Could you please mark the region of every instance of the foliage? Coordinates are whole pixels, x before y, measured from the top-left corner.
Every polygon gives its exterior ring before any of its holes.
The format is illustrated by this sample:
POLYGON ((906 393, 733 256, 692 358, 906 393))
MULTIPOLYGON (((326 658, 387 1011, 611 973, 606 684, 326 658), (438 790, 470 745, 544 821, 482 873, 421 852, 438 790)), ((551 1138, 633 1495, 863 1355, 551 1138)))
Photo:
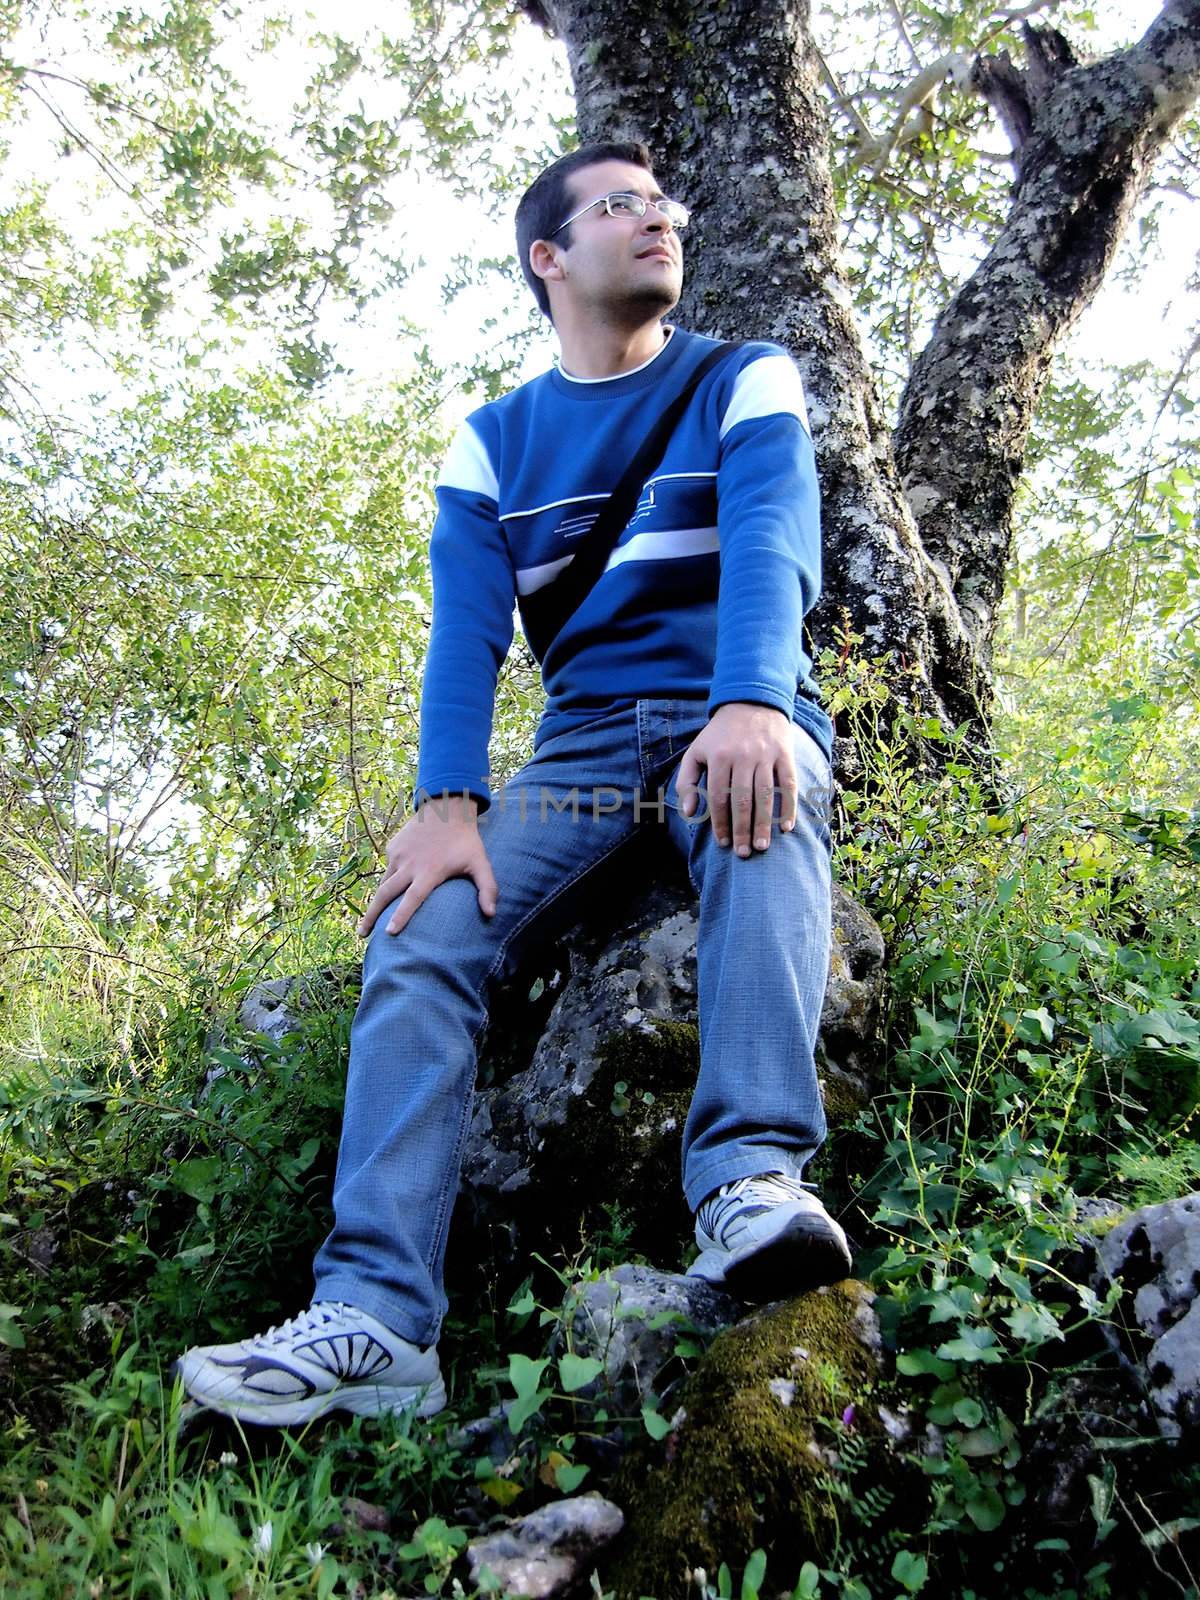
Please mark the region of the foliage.
POLYGON ((435 172, 468 192, 480 183, 478 153, 496 124, 518 124, 519 79, 492 70, 513 35, 514 18, 506 8, 484 3, 409 5, 390 10, 386 28, 372 22, 345 33, 332 13, 329 26, 249 0, 232 10, 207 0, 174 0, 140 9, 113 5, 9 6, 4 14, 0 115, 23 128, 27 163, 15 163, 11 145, 3 153, 18 179, 0 234, 5 270, 4 328, 21 331, 16 350, 71 323, 107 324, 131 314, 148 330, 163 320, 176 333, 208 295, 228 323, 250 321, 270 333, 296 379, 311 383, 327 372, 334 353, 323 335, 330 301, 357 304, 402 287, 412 270, 412 253, 390 228, 415 185, 435 172), (87 197, 90 225, 85 273, 71 275, 73 195, 68 162, 87 197), (53 186, 41 176, 56 166, 53 186))
POLYGON ((1186 806, 1194 799, 1195 752, 1200 744, 1200 570, 1196 556, 1196 452, 1191 400, 1177 388, 1159 397, 1146 388, 1166 381, 1143 363, 1119 375, 1083 367, 1047 387, 1020 506, 1018 543, 997 654, 997 681, 1007 709, 1005 740, 1010 758, 1025 766, 1038 762, 1032 744, 1053 727, 1065 763, 1072 745, 1094 752, 1116 793, 1132 772, 1138 776, 1130 798, 1186 806))
MULTIPOLYGON (((687 1329, 640 1415, 619 1416, 571 1335, 573 1297, 630 1239, 627 1218, 491 1305, 455 1306, 444 1344, 454 1408, 431 1425, 344 1423, 269 1442, 221 1428, 178 1437, 179 1403, 165 1375, 181 1341, 241 1332, 297 1304, 296 1270, 324 1229, 352 996, 350 924, 412 775, 428 593, 424 561, 434 472, 464 385, 490 396, 506 382, 532 327, 513 266, 442 230, 449 307, 486 285, 489 328, 458 366, 426 348, 409 303, 435 175, 459 193, 504 205, 565 130, 519 82, 511 8, 492 4, 393 7, 384 29, 186 0, 147 8, 9 6, 3 13, 0 378, 7 427, 0 485, 0 1013, 0 1371, 6 1383, 0 1548, 11 1595, 452 1593, 464 1541, 491 1520, 605 1481, 614 1427, 669 1448, 678 1382, 701 1350, 687 1329), (261 976, 321 968, 326 992, 302 1032, 277 1044, 219 1022, 261 976), (385 328, 395 379, 365 400, 336 371, 374 311, 385 328), (457 1426, 504 1401, 508 1433, 487 1450, 457 1426), (361 1526, 349 1497, 382 1509, 391 1532, 361 1526), (89 209, 71 207, 86 165, 89 209)), ((1194 412, 1180 368, 1064 366, 1046 392, 1028 462, 1021 539, 997 662, 1003 702, 992 769, 967 759, 961 730, 888 723, 887 693, 849 635, 822 666, 834 708, 873 727, 867 772, 842 798, 838 873, 880 918, 894 958, 882 1088, 827 1161, 855 1199, 879 1313, 915 1427, 941 1448, 914 1446, 933 1509, 885 1498, 849 1422, 821 1489, 841 1531, 832 1556, 783 1574, 770 1543, 692 1579, 698 1597, 975 1593, 1129 1595, 1188 1583, 1196 1481, 1149 1433, 1100 1441, 1086 1509, 1068 1538, 1038 1530, 1035 1453, 1073 1381, 1092 1372, 1114 1305, 1068 1271, 1084 1199, 1167 1200, 1200 1182, 1200 945, 1195 511, 1194 412), (944 756, 936 778, 904 758, 912 731, 944 756)), ((882 8, 856 1, 827 7, 821 25, 835 108, 835 167, 858 307, 891 398, 944 299, 1001 223, 1011 171, 981 103, 950 76, 926 117, 898 118, 918 67, 979 47, 1018 49, 1017 15, 985 6, 882 8)), ((541 697, 528 657, 517 651, 501 683, 492 764, 502 776, 520 761, 541 697)), ((1168 196, 1154 192, 1117 271, 1130 276, 1158 251, 1168 196)), ((1167 181, 1191 182, 1192 125, 1167 161, 1167 181)), ((1106 16, 1068 5, 1053 20, 1081 39, 1106 16)))
MULTIPOLYGON (((1126 1592, 1113 1575, 1131 1550, 1155 1548, 1155 1512, 1130 1498, 1126 1448, 1137 1442, 1160 1456, 1164 1502, 1179 1507, 1190 1480, 1173 1481, 1170 1456, 1151 1438, 1110 1440, 1108 1514, 1095 1520, 1073 1546, 1053 1537, 1031 1545, 1039 1519, 1024 1508, 1032 1486, 1025 1456, 1071 1378, 1104 1358, 1099 1327, 1112 1318, 1120 1290, 1101 1297, 1079 1268, 1082 1202, 1091 1195, 1129 1205, 1168 1199, 1192 1186, 1200 1089, 1200 910, 1194 892, 1200 813, 1132 804, 1128 789, 1148 771, 1105 738, 1055 749, 1044 723, 1040 762, 1029 748, 998 766, 998 782, 955 754, 965 732, 900 719, 888 732, 880 720, 861 788, 844 794, 839 860, 846 882, 872 905, 895 956, 885 1089, 859 1118, 852 1182, 876 1244, 858 1264, 881 1293, 876 1307, 915 1414, 937 1430, 937 1447, 922 1455, 934 1509, 923 1528, 944 1579, 959 1564, 962 1582, 979 1582, 968 1545, 951 1562, 943 1540, 1005 1529, 1011 1573, 1029 1582, 1039 1571, 1056 1594, 1077 1560, 1079 1593, 1126 1592), (935 776, 910 758, 914 734, 949 748, 935 776)), ((887 695, 851 640, 825 671, 841 677, 833 698, 877 718, 887 695)), ((1168 775, 1186 758, 1190 729, 1159 724, 1154 749, 1168 775)), ((860 1493, 842 1485, 863 1524, 860 1493)))
MULTIPOLYGON (((820 8, 814 23, 831 110, 833 170, 858 312, 876 358, 874 371, 891 397, 898 395, 939 311, 999 231, 1006 214, 1014 173, 1008 137, 971 83, 971 66, 978 53, 1023 61, 1023 26, 1059 29, 1082 59, 1129 45, 1154 15, 1148 6, 1138 13, 1083 2, 1010 9, 979 0, 948 7, 879 5, 870 0, 832 0, 820 8)), ((1122 277, 1136 276, 1153 259, 1170 212, 1172 189, 1194 163, 1200 126, 1193 116, 1182 128, 1117 270, 1122 277)))

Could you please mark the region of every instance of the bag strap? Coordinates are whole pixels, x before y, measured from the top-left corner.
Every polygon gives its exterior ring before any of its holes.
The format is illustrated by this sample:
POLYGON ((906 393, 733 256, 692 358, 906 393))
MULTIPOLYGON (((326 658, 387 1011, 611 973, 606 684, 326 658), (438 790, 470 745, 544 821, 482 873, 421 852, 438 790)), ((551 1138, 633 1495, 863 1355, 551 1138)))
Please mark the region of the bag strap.
POLYGON ((593 587, 636 509, 645 481, 661 461, 671 437, 705 375, 741 345, 726 340, 705 355, 653 425, 560 576, 525 598, 520 607, 527 638, 539 660, 543 659, 553 641, 593 587))

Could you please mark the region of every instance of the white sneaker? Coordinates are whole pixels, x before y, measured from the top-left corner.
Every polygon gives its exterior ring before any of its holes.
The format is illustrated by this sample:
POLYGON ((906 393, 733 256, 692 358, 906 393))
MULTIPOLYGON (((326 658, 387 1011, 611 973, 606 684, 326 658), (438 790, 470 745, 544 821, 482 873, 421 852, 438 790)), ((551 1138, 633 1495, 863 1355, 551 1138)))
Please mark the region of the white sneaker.
POLYGON ((446 1396, 435 1346, 423 1350, 400 1338, 369 1314, 341 1302, 318 1302, 305 1312, 262 1334, 230 1345, 193 1348, 176 1361, 175 1370, 189 1396, 201 1406, 246 1423, 284 1426, 306 1424, 338 1408, 365 1417, 414 1409, 419 1417, 431 1416, 445 1406, 446 1396))
POLYGON ((725 1288, 732 1296, 748 1301, 768 1301, 841 1280, 850 1273, 852 1256, 843 1229, 830 1217, 816 1195, 796 1180, 779 1173, 763 1173, 727 1184, 701 1204, 696 1214, 695 1237, 701 1253, 686 1273, 725 1288))

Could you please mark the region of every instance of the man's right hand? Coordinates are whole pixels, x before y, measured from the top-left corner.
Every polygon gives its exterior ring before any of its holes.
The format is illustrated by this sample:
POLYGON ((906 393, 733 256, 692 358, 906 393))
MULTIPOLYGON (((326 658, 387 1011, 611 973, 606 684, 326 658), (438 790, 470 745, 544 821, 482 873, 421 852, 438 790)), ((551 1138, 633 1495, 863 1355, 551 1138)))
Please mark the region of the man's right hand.
POLYGON ((469 877, 476 885, 481 912, 490 918, 495 912, 499 890, 476 823, 477 801, 460 796, 425 801, 414 816, 389 840, 385 850, 388 867, 357 928, 359 936, 366 938, 385 909, 400 897, 385 927, 389 934, 399 933, 435 888, 452 877, 469 877))

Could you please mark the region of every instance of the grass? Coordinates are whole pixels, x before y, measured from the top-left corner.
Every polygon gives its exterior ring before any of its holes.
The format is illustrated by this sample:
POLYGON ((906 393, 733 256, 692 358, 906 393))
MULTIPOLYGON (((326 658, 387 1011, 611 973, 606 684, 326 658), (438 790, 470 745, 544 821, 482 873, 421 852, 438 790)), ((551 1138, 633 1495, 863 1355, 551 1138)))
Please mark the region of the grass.
MULTIPOLYGON (((1111 1435, 1091 1438, 1070 1525, 1058 1526, 1040 1505, 1053 1443, 1083 1390, 1115 1389, 1104 1336, 1118 1309, 1075 1269, 1081 1199, 1099 1195, 1128 1207, 1188 1192, 1200 1174, 1200 911, 1194 889, 1200 821, 1180 806, 1133 807, 1102 746, 1011 762, 988 784, 945 729, 921 729, 944 757, 936 776, 909 763, 880 720, 862 785, 842 798, 838 875, 877 915, 890 945, 892 980, 874 1100, 825 1156, 827 1184, 846 1203, 911 1415, 942 1442, 921 1455, 929 1505, 880 1507, 851 1465, 825 1482, 845 1537, 831 1566, 771 1575, 770 1529, 744 1580, 753 1591, 817 1596, 916 1593, 1113 1596, 1194 1592, 1196 1472, 1114 1397, 1111 1435)), ((537 1264, 524 1286, 490 1274, 483 1298, 456 1300, 443 1347, 453 1395, 449 1413, 427 1424, 335 1422, 288 1437, 206 1425, 181 1433, 169 1365, 182 1344, 257 1328, 304 1303, 310 1254, 325 1230, 353 994, 336 991, 283 1046, 212 1026, 234 1003, 145 932, 135 964, 73 956, 47 917, 32 945, 8 959, 0 1087, 0 1372, 5 1382, 0 1483, 0 1548, 5 1596, 356 1596, 454 1592, 468 1536, 565 1492, 604 1486, 611 1463, 599 1443, 615 1420, 570 1388, 555 1345, 561 1297, 621 1250, 628 1214, 571 1263, 537 1264), (525 1414, 515 1440, 460 1431, 503 1397, 525 1414)), ((729 1567, 693 1586, 716 1596, 748 1555, 731 1551, 729 1567)), ((310 948, 336 954, 339 938, 305 927, 310 948)), ((875 706, 866 683, 853 686, 861 717, 875 706)))

